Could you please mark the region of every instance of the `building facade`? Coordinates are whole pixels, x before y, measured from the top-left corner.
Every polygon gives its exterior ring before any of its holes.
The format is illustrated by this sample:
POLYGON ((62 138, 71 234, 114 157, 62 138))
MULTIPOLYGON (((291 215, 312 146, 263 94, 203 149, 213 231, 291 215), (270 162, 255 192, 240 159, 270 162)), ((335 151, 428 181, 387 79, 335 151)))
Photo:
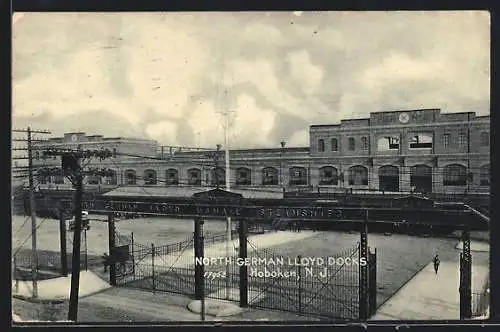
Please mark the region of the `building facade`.
MULTIPOLYGON (((350 189, 392 192, 408 192, 412 191, 442 193, 489 192, 490 180, 490 116, 476 116, 474 112, 460 113, 443 113, 438 109, 423 109, 419 110, 370 113, 369 118, 345 120, 333 125, 311 125, 309 129, 310 147, 282 147, 266 149, 230 150, 230 180, 231 188, 255 187, 271 189, 333 191, 350 189)), ((95 186, 208 186, 225 185, 224 152, 213 149, 186 149, 160 146, 156 141, 130 138, 105 138, 101 136, 87 136, 83 133, 69 133, 60 138, 53 138, 38 145, 41 150, 49 147, 93 149, 108 149, 116 153, 115 157, 103 161, 91 160, 88 167, 111 168, 116 174, 110 178, 90 177, 85 179, 86 185, 95 186)), ((61 176, 39 177, 39 184, 44 186, 59 187, 69 186, 68 181, 61 176)), ((60 159, 42 159, 39 154, 35 164, 39 167, 60 166, 60 159)))

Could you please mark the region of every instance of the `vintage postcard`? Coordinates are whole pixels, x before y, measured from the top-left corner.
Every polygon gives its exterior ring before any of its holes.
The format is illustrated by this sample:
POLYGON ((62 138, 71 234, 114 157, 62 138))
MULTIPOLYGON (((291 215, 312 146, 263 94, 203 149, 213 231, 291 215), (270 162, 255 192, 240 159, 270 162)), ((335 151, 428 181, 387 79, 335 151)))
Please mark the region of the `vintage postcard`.
POLYGON ((69 321, 80 323, 308 321, 317 322, 486 319, 489 314, 490 111, 490 15, 486 11, 410 12, 263 12, 17 13, 13 14, 12 211, 12 298, 14 323, 69 321))

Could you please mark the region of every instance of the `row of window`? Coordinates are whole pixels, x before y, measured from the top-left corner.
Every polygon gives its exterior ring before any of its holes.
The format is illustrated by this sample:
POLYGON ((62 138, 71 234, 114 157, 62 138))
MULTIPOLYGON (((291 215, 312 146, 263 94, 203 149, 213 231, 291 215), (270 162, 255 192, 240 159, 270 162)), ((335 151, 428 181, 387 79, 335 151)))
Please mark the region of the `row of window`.
MULTIPOLYGON (((428 149, 433 147, 433 137, 432 133, 423 133, 421 134, 416 134, 411 136, 409 140, 409 149, 428 149)), ((399 135, 391 135, 393 136, 382 137, 377 140, 378 151, 399 150, 400 146, 400 139, 399 135)), ((461 149, 466 149, 468 142, 467 135, 464 133, 460 133, 457 138, 458 148, 461 149)), ((481 132, 480 137, 480 146, 485 147, 489 146, 490 140, 489 132, 481 132)), ((443 136, 443 146, 445 149, 449 149, 451 145, 451 140, 454 139, 451 133, 445 133, 443 136)), ((335 152, 339 151, 338 138, 330 138, 330 151, 335 152)), ((360 149, 365 150, 369 149, 369 142, 368 137, 364 136, 360 138, 360 149)), ((348 137, 348 151, 356 151, 356 139, 353 137, 348 137)), ((326 144, 325 139, 318 139, 318 152, 326 152, 326 144)))
MULTIPOLYGON (((463 186, 472 180, 472 173, 468 173, 465 165, 453 164, 443 167, 443 186, 463 186)), ((202 185, 202 171, 197 168, 192 168, 187 171, 187 181, 180 180, 178 169, 166 169, 164 185, 178 185, 183 182, 189 185, 202 185)), ((382 187, 396 188, 396 184, 399 184, 400 171, 398 167, 389 165, 378 168, 378 177, 382 187), (392 187, 386 183, 393 183, 392 187)), ((432 167, 425 165, 417 165, 410 168, 410 180, 413 185, 417 184, 422 185, 430 180, 428 186, 432 187, 432 167)), ((344 180, 344 175, 332 166, 324 166, 319 169, 319 185, 337 185, 344 180)), ((368 186, 368 168, 360 165, 350 167, 347 171, 347 184, 368 186)), ((306 185, 311 181, 308 181, 308 173, 306 167, 291 167, 289 171, 289 185, 306 185)), ((261 170, 262 179, 260 185, 276 185, 280 184, 278 168, 266 167, 261 170)), ((225 170, 219 167, 211 170, 210 176, 206 173, 206 183, 225 185, 225 170)), ((236 185, 252 185, 250 168, 241 167, 236 170, 236 185)), ((112 176, 103 178, 96 176, 87 177, 87 184, 100 184, 117 185, 117 178, 116 173, 112 176)), ((490 186, 490 168, 489 164, 481 167, 479 173, 481 186, 490 186)), ((157 172, 153 170, 147 170, 143 172, 144 185, 158 185, 157 172)), ((136 171, 131 169, 124 172, 123 184, 136 186, 138 177, 136 171)), ((54 176, 54 184, 64 184, 64 176, 54 176)), ((50 181, 50 177, 40 177, 39 182, 45 184, 50 181)))

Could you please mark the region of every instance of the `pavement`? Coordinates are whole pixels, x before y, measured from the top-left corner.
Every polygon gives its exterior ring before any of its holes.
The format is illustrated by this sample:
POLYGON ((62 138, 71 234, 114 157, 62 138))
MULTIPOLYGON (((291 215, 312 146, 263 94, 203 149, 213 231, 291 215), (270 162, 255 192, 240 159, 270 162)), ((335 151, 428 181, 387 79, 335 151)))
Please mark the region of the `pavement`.
MULTIPOLYGON (((251 236, 248 239, 250 243, 248 246, 248 257, 252 256, 252 252, 257 248, 260 249, 273 247, 292 242, 298 243, 302 240, 310 238, 316 235, 317 233, 310 231, 293 232, 289 231, 279 231, 251 236)), ((186 267, 195 263, 194 250, 186 250, 183 252, 164 255, 155 255, 154 260, 154 264, 155 268, 162 267, 170 268, 176 265, 186 267)), ((221 258, 226 257, 226 241, 205 246, 205 258, 221 258)), ((136 263, 143 273, 151 273, 153 265, 153 259, 150 255, 141 259, 141 262, 136 263)), ((232 253, 237 253, 236 249, 239 245, 239 239, 233 239, 231 245, 232 253)))
MULTIPOLYGON (((441 262, 438 273, 435 273, 432 262, 428 264, 377 310, 377 312, 372 318, 372 320, 457 320, 460 318, 459 279, 459 264, 458 259, 441 262)), ((477 262, 473 255, 472 274, 472 292, 481 292, 487 281, 489 273, 489 265, 484 262, 477 262)), ((471 243, 471 247, 480 249, 484 249, 484 247, 471 243)))
MULTIPOLYGON (((37 300, 41 301, 58 300, 69 300, 71 281, 71 273, 66 277, 61 277, 38 281, 38 296, 37 300)), ((105 281, 91 271, 81 271, 80 276, 79 297, 85 297, 107 289, 111 287, 108 282, 105 281)), ((12 295, 16 297, 28 299, 32 298, 32 294, 33 286, 32 281, 12 281, 12 295)))

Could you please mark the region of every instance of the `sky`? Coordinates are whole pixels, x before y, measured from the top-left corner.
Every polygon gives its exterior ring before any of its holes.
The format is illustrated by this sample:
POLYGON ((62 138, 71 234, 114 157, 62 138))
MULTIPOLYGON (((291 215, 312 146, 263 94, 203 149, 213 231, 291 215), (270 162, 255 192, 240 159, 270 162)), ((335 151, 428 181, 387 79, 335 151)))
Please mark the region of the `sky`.
POLYGON ((13 17, 13 97, 12 128, 49 129, 55 137, 67 132, 85 132, 90 135, 133 137, 153 139, 164 145, 212 147, 224 143, 226 121, 220 112, 229 110, 229 147, 234 148, 278 148, 284 139, 288 146, 309 146, 308 125, 338 123, 341 119, 369 117, 370 112, 439 107, 444 112, 474 111, 479 115, 490 114, 490 20, 488 12, 272 12, 98 13, 15 13, 13 17))

